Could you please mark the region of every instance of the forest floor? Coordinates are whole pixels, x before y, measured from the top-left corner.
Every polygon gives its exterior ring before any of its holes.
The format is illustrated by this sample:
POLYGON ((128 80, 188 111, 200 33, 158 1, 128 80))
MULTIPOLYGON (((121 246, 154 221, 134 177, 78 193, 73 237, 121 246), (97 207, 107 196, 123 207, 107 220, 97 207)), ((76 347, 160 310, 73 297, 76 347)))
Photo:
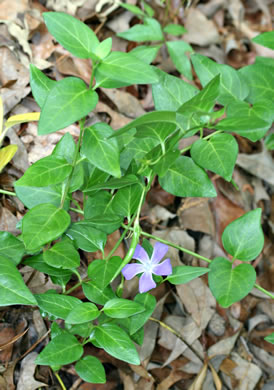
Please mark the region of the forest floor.
MULTIPOLYGON (((92 390, 105 389, 146 390, 189 389, 193 380, 197 378, 196 389, 209 390, 219 388, 245 390, 274 390, 274 346, 263 339, 274 329, 274 302, 257 290, 253 290, 246 298, 225 310, 217 304, 208 287, 206 278, 199 278, 187 284, 175 286, 161 285, 152 292, 158 300, 157 318, 177 331, 177 336, 159 323, 148 321, 143 345, 139 350, 143 366, 132 366, 111 357, 98 348, 86 347, 106 365, 107 383, 98 385, 85 383, 78 378, 72 366, 66 366, 59 371, 67 389, 92 390), (201 362, 200 357, 188 348, 178 335, 182 337, 197 350, 205 350, 210 360, 201 362)), ((259 285, 274 292, 274 178, 273 153, 266 150, 262 142, 251 143, 248 139, 236 136, 240 151, 233 177, 240 190, 216 175, 211 177, 218 193, 217 198, 179 198, 167 193, 155 182, 142 209, 142 229, 210 258, 224 254, 220 236, 228 223, 257 207, 262 208, 265 245, 262 253, 253 264, 257 272, 259 285)), ((40 110, 32 97, 29 81, 29 64, 33 63, 50 77, 59 80, 66 76, 77 76, 89 83, 91 72, 89 60, 74 58, 56 42, 48 32, 42 18, 42 13, 49 10, 66 12, 84 21, 97 33, 100 40, 112 36, 114 50, 129 51, 138 45, 116 37, 116 33, 126 30, 139 20, 134 15, 110 1, 97 0, 1 0, 0 8, 0 84, 5 116, 40 110)), ((183 38, 191 44, 196 52, 203 54, 220 63, 226 63, 237 69, 254 62, 256 55, 274 57, 274 52, 252 43, 251 39, 260 32, 271 31, 274 14, 274 5, 272 0, 212 0, 194 1, 185 8, 179 0, 168 0, 168 4, 153 0, 148 2, 155 11, 155 16, 161 24, 174 23, 183 24, 189 32, 183 38)), ((31 390, 39 388, 60 389, 58 383, 48 367, 36 367, 34 361, 38 353, 48 340, 44 336, 50 323, 36 310, 10 306, 0 310, 0 346, 9 342, 5 349, 0 349, 0 390, 31 390), (39 346, 33 350, 33 345, 41 339, 39 346)), ((14 126, 7 134, 4 144, 18 144, 18 151, 13 159, 0 174, 0 188, 13 192, 12 183, 22 175, 29 165, 49 154, 65 132, 69 131, 76 140, 79 134, 78 125, 72 125, 64 130, 44 136, 37 136, 37 122, 14 126)), ((154 107, 150 86, 133 86, 117 90, 100 89, 100 102, 92 114, 94 121, 106 121, 116 130, 154 107)), ((18 232, 16 225, 26 212, 22 203, 15 197, 0 194, 0 231, 18 232)), ((202 265, 202 261, 171 248, 168 254, 174 264, 202 265)), ((46 276, 38 272, 32 278, 28 286, 34 293, 40 293, 49 288, 50 282, 46 276)), ((161 50, 153 64, 171 74, 180 76, 165 51, 161 50)), ((126 285, 125 298, 133 297, 137 290, 136 282, 132 281, 126 285)), ((108 240, 106 252, 110 251, 120 233, 116 231, 108 240)), ((126 245, 126 241, 117 249, 120 256, 125 255, 126 245)), ((28 268, 23 266, 20 270, 26 279, 30 276, 28 268)), ((95 256, 89 254, 83 261, 90 262, 95 256)), ((200 87, 198 79, 194 74, 193 84, 200 87)))

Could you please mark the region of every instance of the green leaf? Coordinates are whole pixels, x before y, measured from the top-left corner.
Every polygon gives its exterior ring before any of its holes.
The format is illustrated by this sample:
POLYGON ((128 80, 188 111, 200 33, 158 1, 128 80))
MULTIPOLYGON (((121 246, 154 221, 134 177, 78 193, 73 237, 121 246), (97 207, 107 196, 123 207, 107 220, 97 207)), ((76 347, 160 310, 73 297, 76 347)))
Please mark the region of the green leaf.
POLYGON ((204 86, 210 81, 217 75, 220 74, 220 93, 218 97, 218 102, 225 105, 235 100, 244 100, 248 94, 248 90, 244 81, 240 76, 239 78, 238 72, 230 66, 222 64, 218 64, 212 60, 205 56, 199 54, 191 55, 191 59, 195 70, 203 86, 204 86))
POLYGON ((234 137, 229 134, 216 134, 211 138, 207 141, 202 139, 196 141, 192 144, 191 151, 191 156, 195 162, 197 164, 203 168, 209 170, 218 174, 223 177, 229 182, 231 180, 238 153, 238 145, 234 137))
POLYGON ((216 192, 214 187, 204 170, 194 163, 192 159, 188 157, 181 156, 171 165, 164 176, 159 179, 160 184, 164 190, 176 196, 185 197, 216 197, 216 192))
POLYGON ((214 126, 216 129, 228 132, 233 132, 241 135, 249 139, 254 142, 260 139, 265 135, 271 125, 262 119, 254 115, 252 116, 240 117, 226 118, 220 121, 214 126))
POLYGON ((38 134, 43 135, 51 133, 64 128, 87 115, 96 105, 98 101, 98 95, 93 90, 87 89, 86 84, 81 79, 73 77, 68 77, 57 82, 53 88, 51 89, 43 106, 38 126, 38 134))
POLYGON ((112 178, 108 181, 103 183, 95 184, 92 186, 86 188, 83 192, 89 192, 106 189, 117 189, 132 185, 133 184, 139 183, 139 179, 134 175, 133 174, 129 174, 122 177, 118 179, 114 178, 112 178))
POLYGON ((253 267, 249 264, 241 264, 232 269, 232 263, 228 260, 222 257, 216 257, 211 263, 209 267, 210 271, 208 275, 209 286, 212 293, 222 307, 226 308, 239 301, 245 297, 252 289, 256 280, 256 273, 253 267))
POLYGON ((9 258, 15 265, 19 264, 24 253, 25 252, 25 248, 23 243, 9 232, 1 231, 0 232, 0 255, 2 255, 9 258))
POLYGON ((103 309, 104 313, 108 316, 112 318, 126 318, 139 313, 143 312, 145 309, 142 305, 134 301, 120 298, 115 298, 113 299, 108 301, 105 305, 103 309))
POLYGON ((47 292, 42 294, 36 294, 35 297, 38 303, 40 310, 57 317, 65 320, 73 308, 78 307, 81 302, 78 298, 66 295, 62 295, 54 293, 47 292))
POLYGON ((112 211, 118 215, 118 216, 130 218, 134 213, 137 209, 139 204, 143 188, 141 184, 135 184, 130 186, 119 189, 115 195, 111 207, 112 211))
POLYGON ((90 252, 94 252, 98 250, 103 251, 106 241, 107 237, 105 233, 90 226, 78 223, 73 223, 66 233, 71 239, 75 240, 77 247, 85 251, 90 252))
POLYGON ((26 207, 30 209, 40 204, 49 203, 53 205, 58 207, 60 205, 62 193, 61 186, 57 185, 53 186, 42 187, 22 186, 17 181, 14 185, 15 191, 17 196, 26 207))
POLYGON ((274 86, 274 75, 273 68, 269 66, 263 64, 257 63, 255 64, 243 67, 239 72, 240 78, 247 83, 249 87, 249 93, 246 99, 251 103, 256 103, 256 101, 263 99, 267 99, 273 102, 274 86))
POLYGON ((123 38, 130 41, 140 42, 155 41, 160 41, 164 39, 160 23, 155 19, 153 18, 148 18, 148 17, 144 19, 144 24, 136 24, 128 30, 117 34, 118 37, 123 38))
POLYGON ((262 210, 258 208, 245 214, 241 217, 235 220, 226 227, 222 235, 222 240, 225 250, 235 258, 240 260, 247 261, 253 260, 259 255, 263 248, 264 242, 264 235, 261 226, 261 214, 262 210))
POLYGON ((265 145, 268 150, 274 150, 274 134, 272 133, 273 134, 269 134, 265 139, 265 145))
POLYGON ((100 312, 96 306, 92 303, 87 302, 83 302, 73 308, 65 319, 66 323, 71 324, 79 324, 88 322, 93 320, 99 316, 100 312))
POLYGON ((263 339, 265 340, 272 344, 274 344, 274 332, 273 332, 266 337, 263 339))
POLYGON ((130 4, 122 3, 118 4, 125 9, 138 16, 142 16, 141 17, 145 16, 144 12, 138 7, 134 5, 130 4))
POLYGON ((153 171, 160 177, 164 176, 171 165, 175 163, 175 161, 179 158, 180 154, 180 151, 178 150, 172 150, 168 152, 161 157, 158 163, 152 166, 153 171))
POLYGON ((94 166, 94 165, 87 161, 83 161, 84 172, 85 181, 83 187, 83 191, 98 184, 106 182, 109 177, 109 174, 100 170, 94 166))
POLYGON ((44 260, 42 252, 41 254, 27 258, 28 259, 24 260, 23 264, 27 265, 39 271, 40 272, 56 277, 61 278, 59 277, 69 278, 69 280, 71 276, 73 271, 60 269, 53 267, 49 266, 44 260))
POLYGON ((89 195, 86 200, 84 207, 84 213, 85 219, 96 217, 96 216, 105 214, 106 209, 108 209, 110 202, 111 204, 112 197, 110 193, 106 191, 102 190, 93 195, 89 195))
POLYGON ((138 354, 135 347, 133 343, 130 339, 126 332, 124 332, 121 328, 114 324, 110 324, 106 323, 101 326, 98 326, 95 330, 95 339, 105 351, 111 355, 123 361, 127 362, 131 364, 140 365, 140 360, 138 354))
POLYGON ((154 83, 158 81, 158 77, 152 68, 148 65, 134 56, 129 53, 117 52, 113 52, 103 60, 96 69, 95 74, 96 82, 98 86, 106 88, 116 88, 129 85, 136 84, 150 84, 154 83))
POLYGON ((140 60, 148 64, 149 64, 154 61, 159 51, 159 49, 163 46, 161 45, 150 46, 140 45, 130 51, 130 54, 134 56, 140 60))
POLYGON ((166 138, 172 133, 176 130, 176 124, 172 123, 159 122, 155 122, 155 123, 141 125, 136 128, 136 132, 135 137, 138 138, 153 138, 161 142, 165 141, 166 138))
POLYGON ((152 90, 153 98, 156 110, 176 111, 181 105, 189 100, 196 95, 199 91, 198 89, 177 77, 175 77, 164 72, 158 69, 156 71, 159 78, 159 82, 152 85, 152 90))
POLYGON ((66 241, 62 241, 57 243, 51 248, 43 253, 44 261, 49 265, 56 268, 67 269, 74 269, 80 266, 80 256, 78 252, 71 243, 66 241))
POLYGON ((63 182, 67 176, 68 177, 72 170, 72 166, 65 159, 53 156, 49 156, 41 159, 29 167, 24 174, 16 183, 16 185, 23 186, 45 187, 63 182))
POLYGON ((51 89, 56 85, 56 81, 53 80, 49 78, 41 71, 35 66, 31 64, 30 65, 30 84, 33 96, 40 108, 42 108, 51 89))
POLYGON ((58 42, 66 49, 75 56, 81 58, 90 58, 91 54, 94 50, 99 45, 99 41, 96 36, 94 32, 86 25, 82 22, 68 14, 60 12, 44 12, 43 15, 46 25, 49 31, 58 42))
POLYGON ((133 316, 130 319, 130 335, 134 334, 143 327, 143 325, 147 322, 154 310, 156 306, 156 298, 148 293, 144 293, 142 294, 137 294, 134 299, 134 302, 136 302, 142 305, 145 309, 143 312, 133 316))
POLYGON ((267 66, 274 67, 274 59, 269 57, 257 56, 256 55, 255 64, 258 65, 262 65, 267 66))
POLYGON ((99 230, 108 234, 112 233, 119 228, 122 222, 122 217, 118 215, 116 215, 112 213, 106 213, 105 215, 101 215, 99 214, 89 219, 82 220, 78 222, 78 225, 83 225, 87 227, 95 228, 99 230))
POLYGON ((98 123, 94 125, 85 129, 81 150, 81 154, 85 156, 92 164, 101 170, 106 172, 116 177, 120 177, 121 175, 119 160, 119 150, 117 140, 113 138, 109 139, 110 136, 114 134, 114 132, 111 127, 104 123, 98 123))
POLYGON ((104 367, 100 361, 100 360, 93 356, 85 356, 85 357, 81 359, 76 363, 75 368, 76 373, 78 374, 80 378, 89 383, 105 383, 106 381, 106 376, 105 372, 104 367))
POLYGON ((154 138, 149 138, 145 137, 147 138, 135 138, 129 143, 121 154, 120 164, 123 169, 127 170, 132 160, 135 159, 135 161, 142 160, 143 157, 157 145, 159 144, 159 140, 158 140, 154 138))
POLYGON ((169 24, 165 26, 163 30, 164 32, 169 34, 172 35, 177 36, 185 34, 187 31, 183 26, 176 24, 169 24))
POLYGON ((108 286, 103 289, 102 289, 96 285, 97 284, 90 282, 86 282, 88 283, 83 283, 82 288, 83 286, 83 291, 88 300, 97 304, 102 305, 106 304, 109 300, 115 298, 115 295, 113 291, 110 286, 108 286))
POLYGON ((47 346, 43 350, 39 355, 35 361, 36 365, 47 365, 52 366, 69 364, 75 361, 80 359, 84 351, 82 345, 78 341, 74 335, 68 334, 62 334, 53 338, 47 346))
POLYGON ((88 276, 91 280, 92 284, 96 285, 97 286, 102 290, 110 283, 112 279, 116 272, 119 268, 122 263, 122 259, 118 256, 114 256, 108 260, 96 260, 92 261, 88 267, 88 276))
POLYGON ((172 41, 166 42, 168 52, 176 68, 179 72, 185 76, 190 80, 193 80, 191 63, 189 59, 186 55, 187 51, 189 53, 193 53, 193 50, 191 46, 187 43, 186 42, 177 40, 178 41, 172 41))
POLYGON ((252 121, 254 117, 260 118, 269 123, 268 128, 272 122, 274 118, 274 103, 267 99, 260 99, 255 102, 252 106, 248 102, 239 101, 229 104, 226 111, 227 115, 227 118, 244 117, 250 116, 252 121))
POLYGON ((274 50, 274 31, 268 31, 270 32, 265 32, 261 34, 258 35, 252 39, 253 42, 268 48, 274 50))
POLYGON ((185 266, 176 266, 178 267, 173 267, 173 271, 171 275, 167 276, 166 280, 175 285, 187 283, 192 280, 199 277, 199 276, 203 275, 208 272, 209 272, 209 269, 201 267, 185 266))
POLYGON ((72 164, 73 162, 73 157, 75 152, 76 146, 76 145, 72 136, 68 131, 67 133, 63 135, 61 139, 57 144, 54 149, 52 153, 52 156, 65 159, 68 163, 72 164))
POLYGON ((0 306, 19 305, 37 305, 37 301, 25 284, 21 275, 12 261, 8 258, 4 257, 0 255, 0 306))
POLYGON ((106 56, 110 54, 112 46, 112 38, 110 37, 101 42, 96 48, 93 52, 93 54, 96 58, 97 59, 103 60, 106 56))
POLYGON ((93 331, 94 327, 94 326, 90 321, 89 323, 77 324, 73 325, 65 323, 65 327, 69 333, 78 335, 84 338, 88 338, 93 331))
POLYGON ((70 217, 68 213, 62 209, 60 209, 50 204, 44 204, 33 207, 23 218, 22 227, 22 237, 27 250, 35 250, 45 244, 61 236, 65 232, 68 227, 70 223, 70 217))

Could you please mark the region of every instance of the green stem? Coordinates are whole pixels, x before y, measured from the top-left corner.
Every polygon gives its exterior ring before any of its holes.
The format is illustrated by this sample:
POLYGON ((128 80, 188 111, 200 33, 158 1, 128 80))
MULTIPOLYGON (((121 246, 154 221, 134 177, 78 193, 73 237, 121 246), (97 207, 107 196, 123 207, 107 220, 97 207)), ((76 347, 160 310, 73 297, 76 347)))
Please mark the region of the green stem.
POLYGON ((274 294, 271 293, 257 284, 256 284, 253 286, 271 298, 274 299, 274 294))
POLYGON ((93 84, 95 73, 95 71, 97 67, 99 64, 99 62, 96 62, 94 65, 93 63, 91 76, 90 80, 89 89, 93 89, 93 84))
POLYGON ((16 196, 16 194, 17 193, 8 191, 4 190, 1 190, 0 188, 0 193, 13 196, 16 196))
POLYGON ((69 210, 73 211, 74 212, 78 213, 82 215, 84 215, 84 211, 77 208, 70 207, 69 210))
POLYGON ((64 293, 64 295, 68 295, 73 291, 79 287, 85 282, 91 281, 90 280, 88 277, 83 279, 82 278, 81 282, 76 283, 76 284, 64 293))
MULTIPOLYGON (((222 130, 218 130, 218 131, 213 132, 215 133, 210 134, 207 136, 201 139, 205 140, 209 139, 217 134, 219 134, 223 132, 222 130)), ((180 153, 183 154, 191 149, 191 148, 193 144, 192 144, 187 147, 181 150, 180 153)), ((194 127, 193 129, 195 129, 194 127)), ((190 130, 192 130, 191 128, 190 130)))
POLYGON ((68 193, 71 180, 71 179, 73 175, 74 169, 76 165, 81 144, 83 135, 84 129, 85 118, 84 118, 80 120, 80 132, 76 148, 74 153, 72 165, 72 170, 69 176, 65 185, 64 192, 63 190, 60 206, 60 208, 63 208, 64 204, 66 198, 68 193))
POLYGON ((66 390, 66 388, 61 378, 58 373, 54 371, 54 375, 55 375, 62 389, 62 390, 66 390))

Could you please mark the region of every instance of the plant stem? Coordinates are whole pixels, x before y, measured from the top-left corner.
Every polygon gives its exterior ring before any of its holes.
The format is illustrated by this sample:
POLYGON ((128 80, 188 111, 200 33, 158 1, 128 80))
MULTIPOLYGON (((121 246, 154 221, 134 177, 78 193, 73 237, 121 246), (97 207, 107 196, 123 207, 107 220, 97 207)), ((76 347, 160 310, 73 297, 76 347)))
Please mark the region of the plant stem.
MULTIPOLYGON (((223 132, 222 130, 218 130, 218 131, 213 132, 215 133, 210 134, 207 136, 201 139, 205 140, 209 139, 217 134, 219 134, 223 132)), ((183 154, 187 151, 190 150, 193 144, 192 144, 187 147, 181 150, 180 153, 183 154)), ((191 128, 190 130, 192 130, 191 128)))
POLYGON ((13 196, 16 196, 16 194, 17 193, 8 191, 4 190, 1 190, 0 188, 0 193, 13 196))
POLYGON ((54 375, 55 375, 62 389, 62 390, 66 390, 66 388, 61 378, 58 373, 54 371, 54 375))
POLYGON ((72 166, 72 170, 67 180, 62 196, 61 201, 60 208, 63 208, 64 204, 66 198, 68 193, 71 180, 77 161, 78 156, 80 148, 83 135, 84 129, 85 118, 84 118, 80 120, 80 132, 76 148, 74 154, 72 166))
POLYGON ((91 281, 90 280, 87 276, 87 278, 82 279, 80 283, 80 281, 74 285, 74 286, 69 289, 70 290, 65 291, 64 295, 68 295, 73 291, 79 287, 85 282, 91 281))
POLYGON ((74 212, 78 213, 82 215, 84 215, 84 211, 77 208, 70 207, 69 210, 73 211, 74 212))
POLYGON ((274 299, 274 294, 273 294, 260 286, 257 284, 256 284, 253 286, 271 298, 274 299))

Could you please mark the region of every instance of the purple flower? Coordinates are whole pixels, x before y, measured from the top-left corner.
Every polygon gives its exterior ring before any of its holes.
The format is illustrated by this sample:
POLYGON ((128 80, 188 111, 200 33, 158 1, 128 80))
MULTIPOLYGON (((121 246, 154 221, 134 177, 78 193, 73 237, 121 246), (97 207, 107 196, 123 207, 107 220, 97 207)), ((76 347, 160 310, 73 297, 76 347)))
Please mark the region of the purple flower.
POLYGON ((138 274, 142 273, 139 283, 139 289, 140 293, 146 292, 156 287, 156 284, 153 279, 152 275, 168 275, 172 274, 172 267, 169 258, 160 263, 162 259, 166 254, 168 250, 168 246, 164 244, 157 242, 154 247, 154 249, 151 258, 149 258, 147 253, 142 246, 138 244, 136 248, 134 253, 133 258, 139 260, 141 263, 128 264, 122 269, 122 273, 126 280, 130 280, 131 279, 138 274))

